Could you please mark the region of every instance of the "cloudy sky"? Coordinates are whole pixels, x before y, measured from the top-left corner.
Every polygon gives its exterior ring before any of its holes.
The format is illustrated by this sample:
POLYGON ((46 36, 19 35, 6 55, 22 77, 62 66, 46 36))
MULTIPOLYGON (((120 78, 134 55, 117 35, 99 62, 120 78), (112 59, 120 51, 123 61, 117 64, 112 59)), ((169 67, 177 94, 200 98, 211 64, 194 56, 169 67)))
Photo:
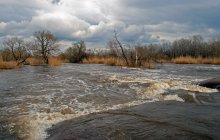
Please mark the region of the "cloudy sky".
POLYGON ((27 37, 32 35, 35 31, 42 30, 49 30, 55 34, 64 44, 72 41, 83 40, 91 47, 105 47, 107 41, 110 40, 113 35, 113 31, 116 29, 119 33, 120 40, 126 43, 133 42, 156 43, 165 40, 173 40, 182 37, 199 34, 207 38, 220 37, 220 0, 0 0, 0 41, 7 36, 12 36, 17 35, 27 37))

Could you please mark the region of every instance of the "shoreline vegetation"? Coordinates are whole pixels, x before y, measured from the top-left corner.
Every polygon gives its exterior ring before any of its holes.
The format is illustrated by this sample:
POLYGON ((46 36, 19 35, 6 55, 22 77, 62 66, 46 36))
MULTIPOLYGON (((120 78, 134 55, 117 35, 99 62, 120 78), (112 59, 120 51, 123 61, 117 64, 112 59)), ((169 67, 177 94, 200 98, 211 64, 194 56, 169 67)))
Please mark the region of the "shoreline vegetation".
MULTIPOLYGON (((2 61, 0 58, 0 69, 14 69, 23 67, 23 65, 37 66, 44 65, 45 65, 44 61, 40 58, 29 58, 25 61, 27 62, 21 65, 17 65, 19 64, 15 61, 2 61)), ((55 66, 59 66, 63 64, 61 63, 65 62, 59 58, 53 57, 51 58, 49 58, 48 66, 54 67, 55 66)))
POLYGON ((183 57, 182 55, 182 57, 178 57, 171 60, 171 63, 180 64, 209 64, 220 65, 220 57, 208 58, 204 58, 200 57, 194 58, 190 56, 183 57))
MULTIPOLYGON (((43 59, 39 58, 35 58, 31 57, 33 58, 28 58, 26 62, 26 65, 37 66, 45 64, 43 59)), ((49 57, 48 60, 48 66, 58 66, 62 65, 63 61, 59 58, 55 57, 49 57)))
POLYGON ((143 68, 154 69, 156 64, 153 62, 147 62, 143 64, 141 65, 143 66, 127 66, 127 65, 124 61, 123 59, 115 57, 109 56, 110 57, 106 56, 108 57, 100 56, 94 56, 86 58, 85 58, 82 63, 83 64, 103 64, 113 66, 120 66, 127 67, 136 68, 134 67, 143 68))
MULTIPOLYGON (((182 64, 207 64, 220 65, 220 57, 210 58, 206 58, 200 57, 194 58, 190 56, 182 56, 180 57, 174 58, 170 60, 163 59, 159 60, 158 64, 159 63, 165 63, 182 64)), ((96 56, 94 57, 90 57, 83 60, 83 64, 104 64, 114 66, 126 66, 126 64, 121 59, 112 57, 102 57, 96 56)), ((152 67, 149 68, 154 68, 155 64, 151 63, 152 67)))
MULTIPOLYGON (((183 57, 178 57, 170 60, 160 59, 158 63, 164 63, 183 64, 207 64, 220 65, 220 58, 217 57, 213 58, 204 58, 200 57, 194 58, 190 56, 181 56, 183 57)), ((81 64, 103 64, 111 66, 121 66, 125 67, 127 66, 122 59, 114 57, 110 57, 92 56, 94 57, 89 57, 82 60, 81 64)), ((2 61, 0 58, 0 69, 12 69, 21 68, 23 65, 17 65, 17 62, 15 61, 2 61)), ((49 58, 49 61, 48 66, 54 67, 55 66, 60 66, 64 63, 69 63, 68 60, 63 60, 59 58, 55 57, 51 58, 49 58)), ((45 64, 42 59, 38 58, 29 58, 24 65, 25 65, 36 66, 45 65, 45 64)), ((154 69, 157 63, 152 63, 154 62, 150 63, 146 63, 143 67, 139 67, 139 68, 143 68, 154 69)))
POLYGON ((5 38, 2 43, 3 49, 0 50, 0 69, 10 69, 19 68, 24 65, 39 66, 37 65, 59 66, 63 63, 70 63, 93 64, 104 64, 114 66, 119 66, 139 68, 143 68, 154 69, 158 63, 190 64, 209 64, 220 65, 220 39, 213 39, 208 41, 204 39, 199 35, 192 36, 186 38, 178 39, 172 42, 167 41, 162 43, 153 44, 143 43, 134 43, 126 44, 120 40, 117 31, 115 31, 112 39, 107 43, 107 47, 102 49, 87 49, 84 41, 79 41, 72 44, 69 48, 62 52, 59 47, 59 42, 57 38, 49 31, 38 31, 33 34, 33 40, 29 40, 22 38, 18 36, 5 38))
POLYGON ((0 61, 0 69, 13 69, 18 68, 21 66, 17 66, 17 63, 13 61, 5 62, 4 61, 0 61))

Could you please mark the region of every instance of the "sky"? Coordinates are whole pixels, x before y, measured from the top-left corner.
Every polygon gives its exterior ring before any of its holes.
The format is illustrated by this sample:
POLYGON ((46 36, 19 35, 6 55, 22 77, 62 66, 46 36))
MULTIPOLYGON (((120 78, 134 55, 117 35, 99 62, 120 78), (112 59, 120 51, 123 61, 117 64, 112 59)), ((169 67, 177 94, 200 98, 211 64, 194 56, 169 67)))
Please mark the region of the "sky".
POLYGON ((114 34, 114 30, 117 30, 119 39, 124 43, 159 43, 165 41, 172 41, 179 38, 195 35, 202 35, 205 39, 216 38, 220 37, 220 0, 0 0, 0 43, 5 37, 12 36, 19 36, 28 37, 32 36, 34 32, 44 30, 50 30, 60 41, 63 46, 67 46, 76 41, 83 40, 86 42, 87 46, 96 48, 105 47, 108 41, 111 40, 114 34))

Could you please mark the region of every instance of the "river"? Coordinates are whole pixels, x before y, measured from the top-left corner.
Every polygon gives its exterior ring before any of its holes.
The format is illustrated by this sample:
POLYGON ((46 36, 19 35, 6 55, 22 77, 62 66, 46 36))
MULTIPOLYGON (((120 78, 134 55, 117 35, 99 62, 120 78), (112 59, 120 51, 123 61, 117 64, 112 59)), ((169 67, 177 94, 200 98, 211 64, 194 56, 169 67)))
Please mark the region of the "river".
MULTIPOLYGON (((23 68, 11 70, 0 70, 0 140, 13 139, 36 140, 41 140, 52 137, 47 130, 56 124, 68 120, 85 116, 92 113, 113 110, 117 110, 145 104, 149 104, 149 107, 153 102, 157 106, 163 106, 165 102, 176 101, 171 103, 182 107, 186 106, 199 111, 205 114, 207 113, 206 119, 212 122, 211 124, 216 130, 212 132, 210 138, 216 139, 220 138, 219 134, 214 132, 220 132, 220 120, 212 116, 220 115, 220 97, 217 90, 198 86, 197 82, 207 79, 220 76, 220 66, 212 65, 186 65, 166 64, 160 65, 155 69, 151 70, 145 69, 131 69, 123 67, 117 67, 102 65, 65 64, 58 67, 36 66, 24 66, 23 68), (193 108, 197 104, 199 108, 193 108), (214 115, 209 114, 214 113, 214 115)), ((171 120, 166 121, 174 121, 179 119, 175 118, 171 120)), ((159 117, 164 114, 156 113, 159 117)), ((194 122, 191 119, 191 123, 196 123, 194 122)), ((164 119, 163 117, 158 119, 164 119)))

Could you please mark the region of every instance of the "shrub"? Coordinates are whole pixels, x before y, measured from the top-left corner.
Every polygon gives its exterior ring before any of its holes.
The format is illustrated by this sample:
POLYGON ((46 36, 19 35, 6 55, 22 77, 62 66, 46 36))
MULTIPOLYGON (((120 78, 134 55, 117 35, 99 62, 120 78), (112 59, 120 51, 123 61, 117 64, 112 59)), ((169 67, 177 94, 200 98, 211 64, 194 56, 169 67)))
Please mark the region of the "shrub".
POLYGON ((69 61, 69 62, 74 63, 78 63, 82 62, 85 57, 86 57, 86 52, 85 54, 86 50, 86 47, 84 41, 81 41, 78 43, 73 44, 73 46, 67 49, 64 54, 65 54, 66 59, 70 60, 69 61))

